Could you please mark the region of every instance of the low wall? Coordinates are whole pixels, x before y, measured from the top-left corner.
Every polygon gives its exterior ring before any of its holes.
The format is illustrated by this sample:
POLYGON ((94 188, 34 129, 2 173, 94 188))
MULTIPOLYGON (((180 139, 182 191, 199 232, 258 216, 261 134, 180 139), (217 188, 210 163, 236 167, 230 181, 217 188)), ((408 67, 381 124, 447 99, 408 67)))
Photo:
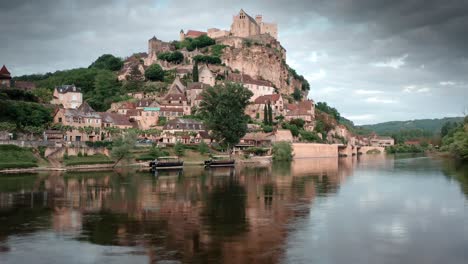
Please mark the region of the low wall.
POLYGON ((338 145, 321 144, 315 143, 293 143, 292 146, 293 147, 293 151, 294 159, 305 158, 317 158, 334 157, 338 157, 338 145))
POLYGON ((110 154, 108 149, 104 147, 95 148, 91 147, 48 147, 45 152, 45 157, 50 157, 48 156, 52 155, 57 158, 62 158, 66 152, 69 156, 77 156, 79 152, 80 153, 84 155, 86 152, 86 155, 103 154, 107 156, 111 155, 110 154))
POLYGON ((50 141, 33 141, 15 140, 0 140, 0 145, 15 145, 21 147, 32 147, 47 146, 55 146, 55 143, 50 141))

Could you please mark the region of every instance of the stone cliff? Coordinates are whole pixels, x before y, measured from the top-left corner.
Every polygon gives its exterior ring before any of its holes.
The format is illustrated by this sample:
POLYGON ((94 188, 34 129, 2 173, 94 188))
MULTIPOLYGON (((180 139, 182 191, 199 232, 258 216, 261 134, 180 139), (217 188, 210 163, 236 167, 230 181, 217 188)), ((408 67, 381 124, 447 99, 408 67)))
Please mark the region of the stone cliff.
POLYGON ((289 68, 285 61, 286 56, 286 52, 278 42, 267 42, 254 39, 243 39, 230 37, 218 42, 229 46, 223 50, 222 60, 225 65, 233 69, 258 79, 262 79, 272 82, 277 89, 279 93, 286 95, 291 95, 296 87, 303 92, 303 98, 307 98, 308 90, 308 84, 304 85, 305 80, 296 74, 293 70, 289 68))

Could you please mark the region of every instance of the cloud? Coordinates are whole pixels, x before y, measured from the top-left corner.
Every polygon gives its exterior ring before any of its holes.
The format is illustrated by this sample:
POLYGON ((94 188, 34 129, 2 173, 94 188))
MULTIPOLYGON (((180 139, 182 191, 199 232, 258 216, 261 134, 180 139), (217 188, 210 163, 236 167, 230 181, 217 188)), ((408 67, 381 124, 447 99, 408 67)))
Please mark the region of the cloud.
POLYGON ((324 78, 325 78, 326 74, 325 70, 321 69, 318 72, 312 73, 308 75, 307 74, 307 79, 310 81, 315 81, 320 80, 324 78))
POLYGON ((388 104, 392 104, 397 103, 397 101, 392 99, 388 99, 376 97, 370 97, 365 99, 366 102, 371 103, 388 104))
POLYGON ((415 85, 411 85, 404 87, 403 92, 408 93, 428 93, 430 90, 430 88, 424 87, 419 87, 415 85))
POLYGON ((468 50, 465 45, 468 41, 468 1, 454 0, 396 0, 392 1, 378 0, 298 0, 291 4, 283 0, 263 0, 243 2, 228 0, 224 1, 204 0, 193 2, 178 0, 43 0, 39 1, 16 0, 12 1, 0 1, 0 35, 9 37, 4 41, 0 41, 0 66, 5 63, 14 76, 89 66, 100 55, 109 53, 122 57, 147 50, 147 40, 153 36, 166 41, 177 40, 180 29, 206 30, 212 27, 228 29, 231 24, 232 16, 242 8, 251 15, 262 14, 265 21, 278 23, 279 42, 287 51, 286 62, 309 80, 311 88, 309 97, 317 101, 325 101, 343 113, 355 116, 372 112, 376 117, 372 121, 385 121, 448 116, 465 108, 468 95, 468 50), (430 94, 437 95, 438 104, 427 104, 426 98, 420 96, 430 94), (403 93, 404 88, 410 84, 422 84, 408 92, 403 93), (387 103, 398 98, 403 94, 404 98, 397 103, 387 103), (376 102, 387 101, 376 107, 376 102))
POLYGON ((379 62, 373 63, 374 66, 379 67, 387 67, 395 69, 398 69, 407 63, 405 61, 408 56, 408 54, 406 54, 402 56, 401 57, 391 58, 388 60, 383 62, 379 62))
POLYGON ((444 86, 451 86, 456 85, 456 82, 450 81, 443 81, 438 83, 441 85, 444 86))
POLYGON ((367 121, 375 119, 376 116, 373 114, 366 114, 354 115, 350 114, 352 115, 343 115, 347 118, 354 121, 367 121))
POLYGON ((381 94, 385 92, 378 90, 372 90, 356 89, 358 90, 354 90, 354 92, 355 94, 364 95, 377 94, 381 94))

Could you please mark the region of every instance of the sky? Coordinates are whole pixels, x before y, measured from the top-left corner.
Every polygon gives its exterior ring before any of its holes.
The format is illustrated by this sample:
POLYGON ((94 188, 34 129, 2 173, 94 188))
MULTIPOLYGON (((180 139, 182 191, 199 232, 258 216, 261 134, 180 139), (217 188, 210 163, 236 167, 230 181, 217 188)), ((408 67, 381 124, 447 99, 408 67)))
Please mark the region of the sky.
POLYGON ((338 109, 341 114, 358 124, 370 124, 388 121, 461 116, 468 110, 468 0, 325 0, 277 1, 273 0, 239 1, 200 0, 196 1, 162 0, 0 0, 0 65, 5 64, 14 76, 82 67, 86 67, 100 55, 110 53, 124 58, 134 53, 147 51, 147 40, 153 36, 166 41, 178 40, 180 29, 206 30, 213 27, 229 29, 233 16, 242 8, 250 15, 262 14, 264 21, 278 23, 279 40, 287 51, 287 62, 309 81, 311 88, 308 96, 316 102, 324 101, 338 109))

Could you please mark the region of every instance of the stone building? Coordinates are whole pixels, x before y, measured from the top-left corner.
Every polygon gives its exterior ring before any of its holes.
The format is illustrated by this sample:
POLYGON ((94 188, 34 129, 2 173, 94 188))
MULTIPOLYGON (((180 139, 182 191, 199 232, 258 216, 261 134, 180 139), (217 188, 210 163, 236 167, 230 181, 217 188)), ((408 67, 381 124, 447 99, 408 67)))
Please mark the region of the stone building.
POLYGON ((232 73, 227 76, 226 80, 229 81, 242 84, 247 88, 253 93, 253 95, 250 99, 251 102, 253 102, 259 97, 265 95, 270 95, 274 93, 275 93, 275 88, 274 88, 272 83, 268 81, 262 80, 257 80, 251 77, 250 75, 244 74, 243 74, 232 73))
POLYGON ((152 38, 148 40, 148 55, 156 54, 156 55, 163 52, 167 52, 171 51, 175 49, 172 44, 167 42, 162 42, 164 41, 157 39, 154 35, 152 38))
POLYGON ((216 77, 206 64, 204 66, 203 64, 199 70, 199 81, 210 86, 214 86, 216 81, 216 77))
POLYGON ((373 146, 385 147, 394 145, 394 139, 391 137, 385 136, 381 136, 373 135, 370 139, 370 145, 373 146))
POLYGON ((248 105, 246 109, 246 114, 250 116, 251 118, 255 119, 264 120, 264 110, 266 105, 270 104, 272 109, 272 114, 273 118, 284 114, 284 100, 280 94, 271 94, 269 95, 264 95, 256 98, 253 104, 248 105))
POLYGON ((63 125, 64 126, 69 126, 72 128, 65 132, 64 140, 69 142, 76 141, 100 141, 100 129, 102 125, 102 120, 100 114, 95 111, 85 102, 77 108, 59 108, 55 113, 53 119, 54 123, 63 125))
POLYGON ((187 38, 196 38, 205 35, 207 35, 207 32, 205 32, 194 30, 188 30, 187 33, 183 33, 185 32, 182 30, 180 32, 180 41, 182 41, 186 39, 187 38))
POLYGON ((291 104, 285 104, 285 121, 289 121, 293 119, 302 119, 307 122, 311 122, 315 120, 315 106, 313 101, 311 100, 305 100, 307 101, 303 101, 291 104))
POLYGON ((0 70, 0 86, 3 87, 7 87, 7 88, 11 87, 11 80, 12 78, 10 73, 4 64, 3 66, 0 70))
POLYGON ((66 109, 76 109, 80 107, 82 105, 83 101, 81 90, 80 88, 72 84, 73 85, 65 85, 59 86, 54 89, 53 98, 50 104, 61 105, 66 109))
POLYGON ((239 13, 233 17, 233 21, 231 27, 230 33, 234 36, 247 38, 248 37, 257 35, 262 34, 268 34, 277 39, 278 35, 277 24, 273 23, 269 23, 263 22, 262 15, 257 15, 255 19, 248 15, 242 8, 239 13))
POLYGON ((162 142, 165 143, 173 144, 177 142, 180 142, 184 144, 190 144, 199 143, 204 137, 206 131, 202 122, 197 120, 189 119, 178 118, 168 121, 164 127, 161 137, 162 142))

